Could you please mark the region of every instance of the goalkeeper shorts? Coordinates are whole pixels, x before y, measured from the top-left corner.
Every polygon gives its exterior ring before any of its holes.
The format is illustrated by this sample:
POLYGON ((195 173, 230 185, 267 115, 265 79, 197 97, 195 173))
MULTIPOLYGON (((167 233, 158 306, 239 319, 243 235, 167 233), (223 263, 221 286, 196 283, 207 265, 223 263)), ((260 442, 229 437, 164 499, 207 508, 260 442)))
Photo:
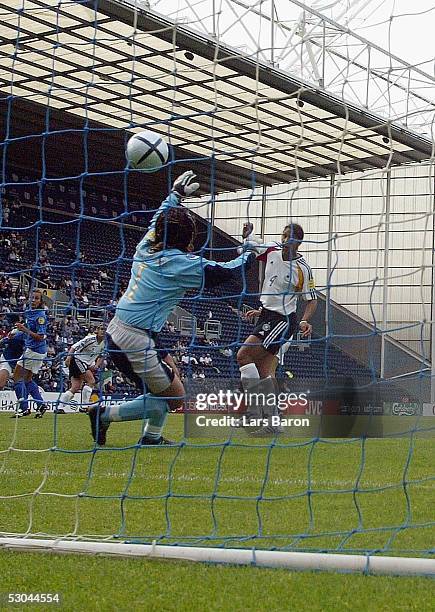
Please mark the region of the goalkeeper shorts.
POLYGON ((116 367, 133 383, 142 391, 148 390, 152 393, 163 393, 171 384, 174 378, 174 373, 171 367, 160 358, 153 335, 148 331, 134 327, 125 323, 116 316, 111 321, 107 329, 107 347, 111 358, 116 367))

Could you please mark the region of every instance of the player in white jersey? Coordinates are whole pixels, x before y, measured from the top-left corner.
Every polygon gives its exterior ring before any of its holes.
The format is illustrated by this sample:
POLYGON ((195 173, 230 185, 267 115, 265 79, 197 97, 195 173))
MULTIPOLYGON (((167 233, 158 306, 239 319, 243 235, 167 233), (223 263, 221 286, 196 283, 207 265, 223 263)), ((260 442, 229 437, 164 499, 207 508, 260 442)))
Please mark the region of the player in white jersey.
POLYGON ((257 323, 252 333, 238 351, 237 358, 241 374, 242 384, 245 390, 257 385, 260 380, 264 379, 263 392, 273 392, 272 381, 267 382, 268 378, 272 377, 275 369, 276 356, 280 349, 296 332, 299 326, 302 338, 311 335, 312 327, 310 321, 317 307, 317 297, 311 268, 298 250, 304 236, 303 227, 293 222, 284 228, 281 238, 281 244, 261 245, 259 241, 252 233, 253 228, 251 224, 245 224, 244 233, 245 243, 257 244, 256 253, 257 259, 265 263, 265 270, 260 299, 262 307, 248 311, 247 316, 251 318, 259 317, 257 323), (296 316, 297 302, 300 297, 307 302, 302 319, 298 324, 296 316))
POLYGON ((99 326, 96 330, 95 334, 89 334, 82 339, 71 346, 69 353, 64 363, 68 367, 71 380, 71 385, 69 389, 60 395, 58 406, 57 410, 62 410, 65 404, 69 404, 76 393, 82 391, 82 405, 85 407, 89 405, 92 392, 95 382, 93 368, 98 367, 102 352, 104 351, 105 335, 105 330, 103 326, 99 326))

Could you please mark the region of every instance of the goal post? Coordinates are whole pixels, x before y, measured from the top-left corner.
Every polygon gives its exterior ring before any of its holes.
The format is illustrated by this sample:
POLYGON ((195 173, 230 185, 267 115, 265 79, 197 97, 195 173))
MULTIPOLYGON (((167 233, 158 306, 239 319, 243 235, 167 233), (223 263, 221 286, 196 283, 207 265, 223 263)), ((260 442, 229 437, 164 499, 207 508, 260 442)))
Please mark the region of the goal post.
POLYGON ((49 552, 58 554, 67 553, 114 556, 121 557, 140 557, 178 561, 202 562, 214 564, 246 565, 262 568, 282 568, 295 571, 322 571, 365 574, 371 575, 422 576, 435 577, 435 560, 420 558, 359 555, 312 553, 217 548, 211 547, 189 547, 179 546, 175 547, 158 545, 154 542, 150 545, 83 541, 25 539, 15 538, 0 538, 0 547, 11 551, 32 552, 49 552))

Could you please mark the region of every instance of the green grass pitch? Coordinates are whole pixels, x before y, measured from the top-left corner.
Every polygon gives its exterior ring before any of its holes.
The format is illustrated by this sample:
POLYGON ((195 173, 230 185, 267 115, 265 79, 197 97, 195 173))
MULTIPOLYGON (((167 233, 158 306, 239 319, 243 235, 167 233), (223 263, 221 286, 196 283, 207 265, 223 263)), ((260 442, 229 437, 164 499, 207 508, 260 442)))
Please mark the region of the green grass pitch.
MULTIPOLYGON (((417 554, 435 545, 434 519, 435 493, 433 440, 421 438, 370 440, 327 440, 317 442, 284 438, 271 448, 270 441, 236 438, 226 446, 216 441, 190 440, 182 447, 137 448, 134 444, 140 436, 140 423, 114 423, 109 430, 107 447, 94 451, 86 415, 47 415, 41 420, 28 418, 17 421, 4 413, 0 417, 0 530, 4 534, 72 535, 149 542, 156 538, 162 543, 239 546, 304 550, 341 550, 349 552, 381 550, 388 554, 417 554)), ((138 605, 150 609, 159 605, 161 609, 285 609, 290 606, 330 609, 339 606, 368 610, 376 600, 378 609, 406 609, 428 609, 435 581, 423 578, 388 578, 326 574, 294 573, 281 570, 208 566, 171 562, 15 553, 5 551, 0 554, 0 571, 4 579, 1 590, 18 589, 22 592, 61 591, 65 608, 80 609, 87 601, 88 609, 126 609, 138 605), (103 587, 95 590, 96 576, 103 587)), ((165 433, 170 438, 182 440, 182 416, 171 414, 165 433)))

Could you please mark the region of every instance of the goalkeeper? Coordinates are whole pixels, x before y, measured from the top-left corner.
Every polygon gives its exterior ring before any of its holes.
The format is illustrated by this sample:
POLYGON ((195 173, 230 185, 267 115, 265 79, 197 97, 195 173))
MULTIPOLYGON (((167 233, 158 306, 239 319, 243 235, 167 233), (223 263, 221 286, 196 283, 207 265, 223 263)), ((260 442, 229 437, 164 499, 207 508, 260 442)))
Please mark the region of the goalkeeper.
POLYGON ((235 259, 225 263, 218 263, 193 254, 196 230, 194 218, 188 210, 180 206, 181 200, 199 190, 193 171, 188 171, 175 180, 171 193, 156 212, 144 237, 137 246, 132 265, 130 282, 116 309, 115 315, 108 327, 106 336, 107 348, 116 367, 134 383, 143 395, 117 406, 104 407, 92 406, 88 411, 94 440, 101 445, 105 445, 107 429, 112 421, 147 420, 141 441, 141 445, 158 445, 172 443, 161 436, 168 411, 178 409, 183 404, 184 386, 168 359, 162 360, 157 349, 157 336, 164 325, 169 315, 188 289, 210 288, 231 280, 235 274, 245 274, 245 265, 253 257, 249 252, 245 252, 235 259))

